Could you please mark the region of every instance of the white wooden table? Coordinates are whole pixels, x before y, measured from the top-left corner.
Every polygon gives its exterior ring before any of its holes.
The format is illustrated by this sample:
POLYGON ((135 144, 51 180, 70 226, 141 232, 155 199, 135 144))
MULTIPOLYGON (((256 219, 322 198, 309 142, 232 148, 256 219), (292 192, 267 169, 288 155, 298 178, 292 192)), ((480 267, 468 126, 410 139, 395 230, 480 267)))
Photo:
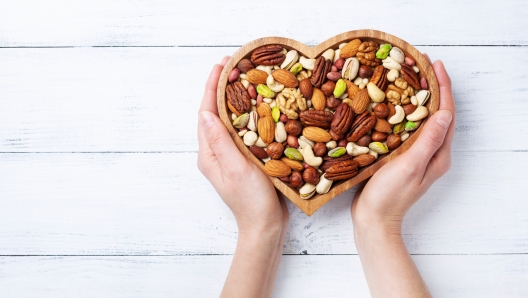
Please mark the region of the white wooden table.
MULTIPOLYGON (((262 36, 276 35, 293 38, 312 45, 345 31, 368 27, 389 32, 410 42, 433 59, 442 59, 451 75, 458 112, 451 171, 437 182, 409 213, 403 226, 406 244, 435 297, 528 297, 528 48, 528 2, 520 0, 496 1, 325 1, 303 1, 294 4, 286 1, 186 1, 163 0, 73 1, 42 1, 2 0, 0 12, 0 297, 210 297, 219 294, 238 238, 234 218, 205 178, 197 171, 196 117, 204 83, 213 64, 246 42, 262 36)), ((291 217, 275 293, 275 297, 369 297, 368 291, 355 247, 349 210, 353 189, 332 200, 309 218, 289 203, 291 217)))

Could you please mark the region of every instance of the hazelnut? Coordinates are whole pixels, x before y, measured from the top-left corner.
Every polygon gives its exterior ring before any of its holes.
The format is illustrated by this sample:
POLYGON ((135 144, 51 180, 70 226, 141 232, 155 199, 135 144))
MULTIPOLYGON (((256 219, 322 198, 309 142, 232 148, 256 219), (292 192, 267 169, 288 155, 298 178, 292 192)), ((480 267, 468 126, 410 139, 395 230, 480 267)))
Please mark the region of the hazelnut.
POLYGON ((369 78, 371 77, 373 73, 373 69, 369 66, 365 65, 361 65, 359 69, 359 74, 358 72, 359 77, 364 78, 369 78))
POLYGON ((271 159, 280 159, 283 154, 284 148, 284 147, 281 143, 273 142, 267 148, 267 153, 271 159))
POLYGON ((303 128, 301 122, 297 120, 293 120, 291 119, 286 123, 285 128, 286 132, 290 135, 295 136, 297 136, 301 134, 303 128))
POLYGON ((341 100, 340 99, 336 99, 332 94, 331 96, 327 97, 327 101, 326 101, 328 109, 335 109, 341 104, 341 100))
POLYGON ((321 90, 326 97, 328 97, 332 95, 336 85, 334 81, 331 81, 329 80, 321 86, 321 90))
POLYGON ((366 134, 357 141, 357 143, 359 146, 366 147, 370 144, 371 140, 371 136, 367 134, 366 134))
POLYGON ((348 143, 349 142, 345 139, 342 139, 337 142, 337 147, 346 147, 348 143))
POLYGON ((344 58, 341 58, 337 59, 334 65, 336 66, 338 70, 341 70, 343 67, 345 63, 345 59, 344 58))
POLYGON ((388 106, 384 103, 378 103, 374 108, 374 112, 377 118, 385 118, 389 114, 389 110, 388 106))
POLYGON ((384 142, 387 138, 388 135, 385 133, 377 131, 372 131, 371 138, 372 141, 375 142, 384 142))
POLYGON ((405 113, 405 115, 409 115, 413 113, 417 108, 415 105, 411 104, 405 104, 407 105, 402 105, 402 107, 405 113))
POLYGON ((290 185, 295 188, 301 188, 304 184, 304 182, 301 173, 297 171, 293 171, 290 177, 290 185))
POLYGON ((302 176, 303 180, 307 183, 309 183, 315 185, 319 182, 319 174, 317 170, 313 167, 310 166, 304 170, 302 176))
POLYGON ((388 136, 387 141, 386 143, 388 148, 391 150, 393 150, 397 148, 401 145, 401 139, 400 135, 396 134, 392 134, 388 136))
POLYGON ((321 142, 317 142, 313 147, 313 151, 315 156, 320 157, 326 155, 327 149, 326 144, 321 142))
POLYGON ((245 73, 254 68, 254 65, 249 59, 245 58, 238 62, 237 67, 242 73, 245 73))
POLYGON ((293 148, 297 148, 299 147, 298 138, 294 136, 290 135, 288 135, 287 138, 287 142, 288 146, 292 147, 293 148))

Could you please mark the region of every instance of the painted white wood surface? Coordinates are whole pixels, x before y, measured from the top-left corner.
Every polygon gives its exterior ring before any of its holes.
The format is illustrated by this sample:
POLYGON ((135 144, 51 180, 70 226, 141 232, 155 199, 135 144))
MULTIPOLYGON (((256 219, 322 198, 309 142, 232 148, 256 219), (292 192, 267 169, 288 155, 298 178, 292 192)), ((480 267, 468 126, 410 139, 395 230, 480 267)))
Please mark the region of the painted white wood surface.
MULTIPOLYGON (((195 127, 204 84, 211 68, 227 54, 232 54, 237 48, 106 48, 0 49, 0 152, 36 152, 165 151, 197 151, 195 127)), ((527 88, 528 76, 523 66, 528 65, 528 47, 430 47, 418 47, 421 51, 429 53, 432 59, 443 59, 451 76, 457 105, 457 132, 453 146, 455 151, 528 150, 528 138, 522 137, 528 124, 527 88), (490 59, 490 57, 506 57, 503 59, 490 59)))
POLYGON ((271 0, 263 2, 238 0, 229 2, 200 0, 188 1, 161 0, 153 1, 129 0, 96 0, 92 1, 72 0, 33 1, 28 0, 3 0, 0 12, 0 46, 117 46, 232 45, 241 45, 250 40, 264 36, 276 35, 293 38, 306 43, 316 44, 336 34, 354 29, 371 28, 389 32, 413 44, 424 45, 479 45, 528 44, 528 37, 523 30, 528 24, 528 3, 522 0, 496 1, 435 1, 409 0, 396 2, 388 0, 376 1, 336 1, 291 1, 271 0))
MULTIPOLYGON (((233 252, 236 242, 236 224, 232 215, 208 182, 195 167, 197 153, 65 154, 6 154, 0 154, 0 193, 4 206, 0 212, 0 255, 142 255, 229 254, 233 252)), ((454 152, 452 170, 434 185, 418 204, 408 214, 404 227, 405 240, 412 254, 473 254, 526 253, 528 249, 528 200, 522 199, 528 191, 526 180, 528 164, 528 152, 454 152)), ((287 233, 284 253, 291 254, 349 254, 356 253, 349 210, 353 189, 337 197, 309 218, 292 204, 289 203, 291 218, 287 233)))
MULTIPOLYGON (((524 1, 381 1, 359 2, 327 1, 323 7, 316 1, 290 2, 270 0, 265 3, 241 1, 140 1, 136 0, 50 1, 5 0, 0 3, 0 297, 210 297, 218 294, 227 272, 236 241, 236 226, 229 210, 195 167, 197 145, 194 129, 203 84, 213 63, 236 50, 236 46, 262 36, 276 35, 293 38, 313 45, 343 31, 365 28, 384 30, 405 39, 433 58, 444 60, 452 79, 458 112, 452 169, 410 211, 404 226, 404 239, 435 297, 528 297, 528 195, 528 139, 524 137, 528 126, 527 49, 528 2, 524 1), (272 21, 267 16, 279 13, 282 17, 272 21), (380 7, 375 16, 368 12, 380 7)), ((310 218, 289 203, 291 217, 285 245, 284 255, 274 297, 369 297, 353 239, 349 207, 354 188, 331 201, 310 218)))
MULTIPOLYGON (((3 298, 34 297, 211 297, 218 296, 233 256, 212 256, 106 257, 82 257, 0 257, 0 290, 3 298)), ((516 268, 528 266, 528 255, 486 255, 465 256, 456 255, 434 256, 412 256, 415 261, 434 297, 464 298, 471 297, 498 297, 519 298, 528 296, 528 275, 516 268)), ((283 256, 277 277, 274 297, 370 297, 358 256, 290 256, 283 256)))

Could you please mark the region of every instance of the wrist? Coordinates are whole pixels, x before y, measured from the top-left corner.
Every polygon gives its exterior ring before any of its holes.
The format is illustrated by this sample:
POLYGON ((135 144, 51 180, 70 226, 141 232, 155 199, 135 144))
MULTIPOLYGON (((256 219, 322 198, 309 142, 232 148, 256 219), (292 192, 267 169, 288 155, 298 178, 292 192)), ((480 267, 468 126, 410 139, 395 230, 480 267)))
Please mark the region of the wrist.
POLYGON ((398 218, 384 217, 384 218, 372 215, 371 216, 361 217, 353 217, 353 221, 354 235, 357 242, 355 243, 367 240, 381 241, 387 239, 387 240, 402 239, 401 234, 402 220, 398 218))

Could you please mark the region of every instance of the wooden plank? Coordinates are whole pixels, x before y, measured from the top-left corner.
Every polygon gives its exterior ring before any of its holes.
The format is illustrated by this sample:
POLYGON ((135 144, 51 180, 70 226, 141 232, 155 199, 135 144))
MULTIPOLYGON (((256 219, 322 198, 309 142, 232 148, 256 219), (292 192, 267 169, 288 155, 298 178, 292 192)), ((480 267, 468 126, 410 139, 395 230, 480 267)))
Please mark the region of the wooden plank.
MULTIPOLYGON (((237 48, 76 48, 72 49, 2 49, 0 57, 0 152, 62 152, 139 151, 197 151, 195 126, 204 83, 212 66, 226 54, 233 53, 237 48)), ((528 150, 528 139, 520 137, 528 125, 528 107, 525 103, 528 93, 525 83, 528 77, 522 66, 528 64, 528 47, 418 47, 421 51, 429 53, 432 58, 443 58, 452 78, 457 106, 457 130, 453 150, 462 151, 489 150, 528 150), (516 57, 516 59, 487 59, 482 57, 516 57)))
POLYGON ((91 1, 89 5, 81 1, 66 1, 55 0, 43 2, 14 0, 3 3, 0 13, 0 47, 31 46, 147 46, 204 45, 240 45, 259 37, 274 35, 293 38, 305 43, 316 44, 334 35, 355 29, 370 28, 388 32, 414 44, 429 45, 473 45, 528 44, 528 38, 521 30, 528 25, 527 16, 528 7, 526 1, 489 1, 484 4, 473 1, 447 1, 433 2, 410 0, 394 5, 390 0, 378 1, 374 6, 368 2, 327 1, 324 9, 318 9, 320 2, 306 0, 301 8, 297 3, 277 0, 267 1, 265 7, 258 2, 236 1, 229 2, 203 1, 182 2, 166 0, 154 1, 124 0, 110 1, 91 1), (284 15, 285 11, 289 17, 270 22, 269 16, 284 15), (354 17, 346 17, 335 12, 348 11, 354 17), (375 10, 375 16, 365 12, 375 10))
MULTIPOLYGON (((0 154, 0 255, 148 255, 229 254, 234 251, 237 238, 236 224, 231 213, 196 167, 196 153, 106 154, 11 154, 0 154)), ((528 174, 528 152, 454 152, 452 170, 435 184, 423 198, 410 210, 404 225, 404 237, 410 252, 418 254, 465 254, 528 253, 528 222, 526 218, 528 185, 525 178, 528 174)), ((349 208, 354 188, 332 200, 309 218, 290 203, 290 221, 286 237, 285 254, 356 254, 349 208)))
MULTIPOLYGON (((220 292, 232 258, 231 256, 221 256, 129 257, 0 257, 0 295, 7 298, 16 297, 147 297, 216 297, 220 292)), ((526 297, 528 293, 528 255, 451 255, 425 256, 421 255, 413 257, 434 297, 526 297)), ((358 256, 283 256, 276 283, 273 297, 370 297, 358 256)))

